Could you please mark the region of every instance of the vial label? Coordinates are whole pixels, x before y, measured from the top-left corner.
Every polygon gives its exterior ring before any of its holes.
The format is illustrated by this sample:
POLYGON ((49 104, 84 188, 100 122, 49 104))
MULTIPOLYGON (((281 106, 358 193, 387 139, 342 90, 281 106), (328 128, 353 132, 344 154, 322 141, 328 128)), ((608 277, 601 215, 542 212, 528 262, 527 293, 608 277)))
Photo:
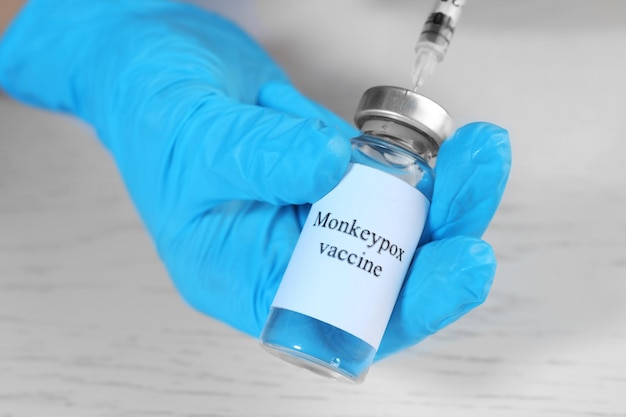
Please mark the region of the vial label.
POLYGON ((361 164, 351 164, 346 175, 334 189, 312 206, 275 298, 272 306, 299 312, 339 328, 363 340, 377 349, 385 329, 423 229, 430 202, 421 192, 394 176, 361 164))

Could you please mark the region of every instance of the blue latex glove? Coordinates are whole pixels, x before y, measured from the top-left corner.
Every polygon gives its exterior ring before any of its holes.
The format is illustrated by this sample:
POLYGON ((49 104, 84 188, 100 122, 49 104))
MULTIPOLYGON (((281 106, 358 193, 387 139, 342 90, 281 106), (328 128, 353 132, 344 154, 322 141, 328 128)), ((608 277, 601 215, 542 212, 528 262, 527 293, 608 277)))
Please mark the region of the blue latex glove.
MULTIPOLYGON (((253 336, 259 335, 310 204, 320 198, 338 182, 346 170, 350 154, 349 138, 358 133, 334 115, 301 95, 267 54, 232 23, 192 6, 161 0, 32 0, 14 21, 0 43, 0 84, 10 95, 33 105, 74 114, 91 124, 115 160, 131 196, 179 292, 195 308, 253 336)), ((428 242, 420 248, 380 348, 379 357, 410 346, 454 320, 484 301, 495 272, 495 258, 489 245, 479 239, 497 208, 508 175, 511 151, 505 130, 480 122, 463 128, 441 148, 431 212, 428 222, 428 242)))

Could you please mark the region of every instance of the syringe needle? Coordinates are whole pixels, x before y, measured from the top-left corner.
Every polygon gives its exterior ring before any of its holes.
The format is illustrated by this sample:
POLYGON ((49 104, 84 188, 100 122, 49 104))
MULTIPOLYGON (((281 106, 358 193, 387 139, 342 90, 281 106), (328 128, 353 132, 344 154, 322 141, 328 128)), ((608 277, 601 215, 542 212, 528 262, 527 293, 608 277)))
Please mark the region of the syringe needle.
POLYGON ((415 48, 416 58, 412 72, 413 89, 416 90, 423 84, 425 79, 432 74, 437 64, 443 60, 461 13, 462 8, 467 0, 436 0, 435 7, 427 19, 421 32, 415 48))
POLYGON ((429 77, 433 73, 436 66, 440 59, 436 51, 433 49, 427 47, 423 47, 416 51, 416 57, 412 73, 413 90, 416 91, 423 84, 425 79, 429 77))

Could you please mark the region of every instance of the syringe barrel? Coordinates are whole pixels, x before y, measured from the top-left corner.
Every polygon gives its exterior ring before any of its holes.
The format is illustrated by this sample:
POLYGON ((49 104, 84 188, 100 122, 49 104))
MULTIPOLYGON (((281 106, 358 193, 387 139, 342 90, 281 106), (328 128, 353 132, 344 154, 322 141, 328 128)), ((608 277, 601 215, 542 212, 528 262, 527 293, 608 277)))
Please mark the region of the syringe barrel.
POLYGON ((421 32, 418 41, 418 47, 420 43, 428 43, 432 45, 436 45, 442 52, 446 50, 450 42, 454 32, 456 24, 461 13, 461 9, 467 0, 437 0, 433 10, 427 19, 421 32))

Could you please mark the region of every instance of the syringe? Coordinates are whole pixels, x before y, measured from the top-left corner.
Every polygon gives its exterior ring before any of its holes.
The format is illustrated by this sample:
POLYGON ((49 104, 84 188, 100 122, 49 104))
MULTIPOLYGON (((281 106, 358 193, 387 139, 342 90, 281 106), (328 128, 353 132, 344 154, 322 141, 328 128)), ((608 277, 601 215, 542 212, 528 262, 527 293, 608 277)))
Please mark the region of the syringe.
POLYGON ((413 90, 417 90, 428 76, 432 74, 437 63, 442 61, 451 40, 455 28, 466 0, 436 0, 435 7, 427 19, 415 47, 416 58, 412 73, 413 90))

